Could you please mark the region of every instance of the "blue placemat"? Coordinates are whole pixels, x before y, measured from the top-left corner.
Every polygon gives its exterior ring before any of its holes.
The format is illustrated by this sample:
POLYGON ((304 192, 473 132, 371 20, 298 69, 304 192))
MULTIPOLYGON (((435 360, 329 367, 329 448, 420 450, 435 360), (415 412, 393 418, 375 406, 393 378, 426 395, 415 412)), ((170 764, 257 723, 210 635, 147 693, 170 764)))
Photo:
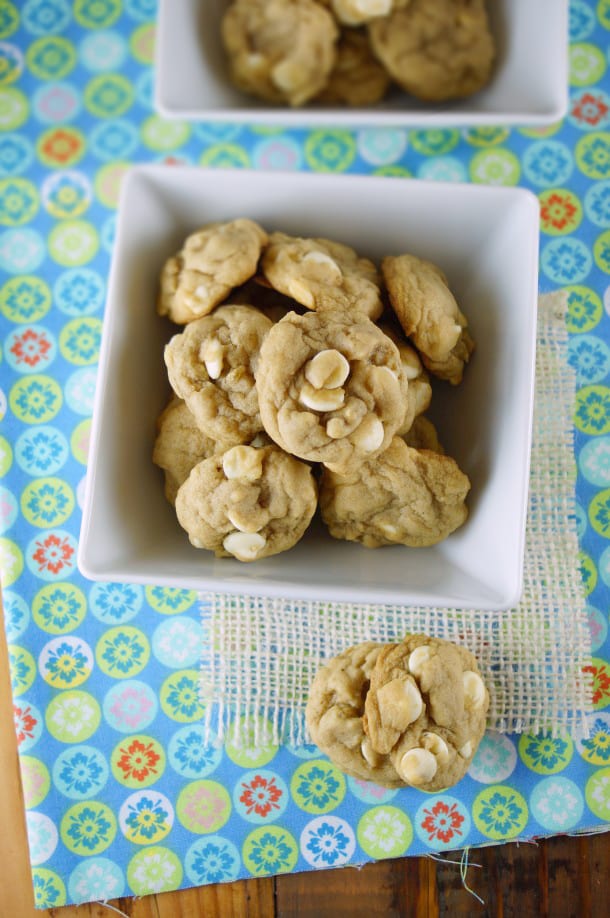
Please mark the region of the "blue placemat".
POLYGON ((152 109, 155 0, 2 0, 0 14, 0 566, 36 904, 44 907, 230 880, 556 833, 595 829, 610 822, 610 642, 608 635, 610 568, 610 87, 608 75, 610 0, 572 0, 570 13, 571 103, 566 121, 544 130, 285 130, 162 121, 152 109), (147 161, 418 176, 430 179, 523 185, 538 193, 541 204, 541 290, 568 289, 569 359, 577 371, 579 386, 574 414, 578 471, 576 486, 583 575, 590 604, 595 708, 587 741, 488 733, 467 778, 448 794, 424 795, 375 788, 346 778, 312 747, 204 748, 197 687, 200 619, 195 595, 187 591, 85 582, 76 569, 76 550, 97 362, 120 179, 130 163, 147 161))

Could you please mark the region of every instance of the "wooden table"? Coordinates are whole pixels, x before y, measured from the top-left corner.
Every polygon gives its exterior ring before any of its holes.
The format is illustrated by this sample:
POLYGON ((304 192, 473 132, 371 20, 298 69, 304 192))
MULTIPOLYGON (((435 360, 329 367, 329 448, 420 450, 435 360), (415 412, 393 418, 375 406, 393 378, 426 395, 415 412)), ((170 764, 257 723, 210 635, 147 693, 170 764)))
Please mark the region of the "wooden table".
MULTIPOLYGON (((610 913, 610 832, 586 837, 558 837, 536 843, 508 844, 470 850, 466 882, 483 901, 483 905, 463 886, 459 866, 460 852, 451 852, 439 858, 423 857, 381 862, 363 867, 312 872, 198 888, 137 899, 117 899, 109 904, 131 918, 285 918, 292 915, 301 918, 347 918, 449 916, 518 916, 522 918, 606 918, 610 913)), ((0 856, 0 918, 110 918, 118 913, 98 903, 40 911, 34 909, 28 858, 23 805, 10 696, 6 646, 3 627, 0 627, 0 856)))

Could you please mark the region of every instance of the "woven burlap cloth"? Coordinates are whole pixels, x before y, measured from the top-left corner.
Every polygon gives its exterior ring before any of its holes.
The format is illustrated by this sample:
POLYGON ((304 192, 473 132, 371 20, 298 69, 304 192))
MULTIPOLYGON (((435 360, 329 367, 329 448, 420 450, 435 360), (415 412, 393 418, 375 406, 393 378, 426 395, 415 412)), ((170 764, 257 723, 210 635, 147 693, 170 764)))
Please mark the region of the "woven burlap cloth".
POLYGON ((579 548, 575 522, 573 430, 572 416, 576 376, 568 363, 564 295, 560 293, 540 297, 538 314, 536 384, 523 595, 518 606, 506 612, 406 606, 312 602, 210 593, 200 596, 204 634, 201 667, 201 691, 207 706, 205 723, 208 742, 221 742, 224 737, 241 746, 286 742, 296 746, 309 742, 304 717, 309 687, 320 664, 352 644, 364 641, 395 641, 407 632, 421 632, 462 643, 477 656, 491 694, 488 726, 497 731, 586 735, 586 715, 591 709, 591 690, 581 671, 591 653, 590 634, 578 560, 579 548))

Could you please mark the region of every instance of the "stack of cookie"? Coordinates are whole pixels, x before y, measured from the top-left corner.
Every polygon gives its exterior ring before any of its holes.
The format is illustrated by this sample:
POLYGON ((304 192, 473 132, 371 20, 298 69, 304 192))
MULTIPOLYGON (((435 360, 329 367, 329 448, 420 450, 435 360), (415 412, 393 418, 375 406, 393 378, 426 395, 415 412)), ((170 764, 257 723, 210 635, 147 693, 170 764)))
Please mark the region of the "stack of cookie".
POLYGON ((432 103, 466 97, 480 90, 490 80, 495 53, 494 41, 490 31, 485 0, 234 0, 222 19, 222 39, 228 58, 231 78, 239 89, 266 100, 298 107, 308 102, 357 106, 373 105, 384 97, 393 82, 412 96, 432 103))
POLYGON ((318 506, 331 535, 373 547, 400 544, 417 548, 438 543, 466 521, 469 479, 442 449, 433 425, 423 416, 433 396, 429 373, 457 386, 474 347, 466 322, 439 268, 410 254, 384 257, 379 267, 341 242, 320 238, 302 238, 265 230, 246 218, 207 225, 187 238, 180 252, 165 262, 157 310, 184 327, 165 347, 165 363, 174 395, 160 417, 153 459, 165 472, 165 492, 194 546, 249 562, 292 548, 305 533, 318 506))
POLYGON ((422 635, 408 635, 399 643, 386 645, 370 642, 350 647, 319 670, 311 686, 306 712, 307 726, 313 741, 338 767, 351 776, 387 787, 413 786, 424 791, 435 792, 456 784, 465 774, 484 734, 489 697, 474 656, 464 648, 451 642, 422 635))

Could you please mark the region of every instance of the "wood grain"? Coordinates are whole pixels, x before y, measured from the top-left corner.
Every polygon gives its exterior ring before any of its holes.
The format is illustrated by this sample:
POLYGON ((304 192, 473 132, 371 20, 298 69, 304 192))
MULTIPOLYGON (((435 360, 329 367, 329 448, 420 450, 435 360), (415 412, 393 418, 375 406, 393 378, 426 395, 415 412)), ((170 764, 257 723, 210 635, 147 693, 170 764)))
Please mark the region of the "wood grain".
MULTIPOLYGON (((460 852, 451 852, 439 858, 409 858, 370 864, 363 867, 311 872, 197 888, 141 898, 124 898, 108 903, 130 918, 324 918, 437 918, 484 918, 488 916, 515 918, 606 918, 610 912, 610 832, 584 837, 557 837, 535 843, 513 843, 470 850, 466 882, 482 903, 462 883, 459 866, 460 852)), ((110 918, 117 913, 98 903, 40 911, 34 908, 17 750, 14 732, 6 642, 0 620, 0 811, 3 820, 0 832, 0 918, 110 918)))

